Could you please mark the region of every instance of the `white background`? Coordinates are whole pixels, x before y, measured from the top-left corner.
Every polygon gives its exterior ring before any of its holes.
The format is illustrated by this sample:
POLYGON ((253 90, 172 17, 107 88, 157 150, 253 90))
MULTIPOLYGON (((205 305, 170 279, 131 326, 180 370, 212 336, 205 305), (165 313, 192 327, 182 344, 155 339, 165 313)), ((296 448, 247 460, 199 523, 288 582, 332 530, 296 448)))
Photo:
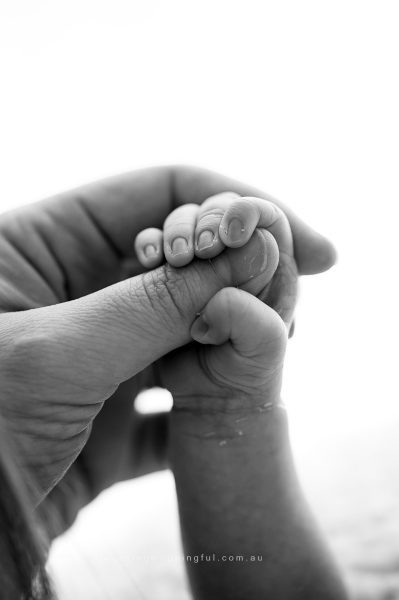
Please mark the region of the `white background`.
POLYGON ((341 437, 362 432, 372 437, 399 418, 398 371, 398 302, 399 98, 399 4, 394 1, 268 1, 86 0, 0 0, 1 109, 0 114, 0 205, 3 210, 115 173, 157 163, 184 162, 209 167, 259 186, 290 205, 304 218, 336 242, 340 263, 327 274, 303 280, 295 337, 290 344, 283 395, 290 409, 292 434, 299 458, 305 447, 316 448, 320 438, 338 444, 341 437))

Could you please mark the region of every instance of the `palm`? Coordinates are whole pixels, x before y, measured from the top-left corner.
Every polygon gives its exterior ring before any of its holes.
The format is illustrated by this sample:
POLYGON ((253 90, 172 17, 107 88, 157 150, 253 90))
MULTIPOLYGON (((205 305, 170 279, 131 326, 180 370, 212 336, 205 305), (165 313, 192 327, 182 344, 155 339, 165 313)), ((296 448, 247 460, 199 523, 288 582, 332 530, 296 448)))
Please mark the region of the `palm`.
MULTIPOLYGON (((136 264, 103 234, 80 203, 60 204, 58 211, 49 203, 49 210, 44 204, 42 210, 24 210, 19 213, 4 215, 0 224, 0 311, 4 313, 21 311, 75 299, 121 280, 129 274, 136 274, 136 264)), ((152 384, 141 377, 136 377, 121 386, 115 393, 111 403, 100 412, 94 421, 90 436, 78 462, 70 472, 69 479, 88 478, 85 482, 62 482, 62 489, 89 488, 89 494, 96 493, 115 480, 133 474, 128 470, 131 465, 128 453, 134 414, 132 410, 132 400, 144 384, 152 384)), ((22 390, 26 401, 35 392, 33 382, 22 390)), ((3 402, 7 403, 7 390, 3 390, 3 402)), ((70 463, 76 457, 65 457, 70 463)), ((59 493, 55 489, 53 497, 59 493)))

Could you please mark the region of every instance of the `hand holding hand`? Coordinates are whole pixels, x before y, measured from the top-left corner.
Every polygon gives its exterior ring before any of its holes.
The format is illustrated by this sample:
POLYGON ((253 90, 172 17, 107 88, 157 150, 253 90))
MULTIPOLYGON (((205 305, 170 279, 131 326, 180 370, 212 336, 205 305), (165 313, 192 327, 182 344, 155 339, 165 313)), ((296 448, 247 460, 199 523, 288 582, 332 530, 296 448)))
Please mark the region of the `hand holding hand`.
MULTIPOLYGON (((68 473, 76 489, 88 491, 82 502, 116 479, 132 476, 138 471, 132 448, 136 419, 131 410, 132 399, 143 386, 155 384, 153 363, 160 357, 190 340, 189 330, 194 316, 220 288, 237 282, 231 254, 240 250, 230 250, 219 258, 223 283, 208 263, 190 265, 180 272, 166 266, 144 275, 133 253, 132 240, 146 226, 160 227, 171 210, 180 204, 201 202, 207 197, 227 189, 242 194, 259 196, 260 192, 205 171, 186 168, 163 168, 146 170, 109 180, 0 216, 0 336, 0 377, 2 382, 0 409, 17 447, 22 471, 32 484, 32 501, 38 503, 68 473)), ((298 266, 301 272, 316 272, 329 267, 334 259, 332 245, 291 215, 298 266)), ((61 507, 64 501, 62 490, 56 499, 61 507)))

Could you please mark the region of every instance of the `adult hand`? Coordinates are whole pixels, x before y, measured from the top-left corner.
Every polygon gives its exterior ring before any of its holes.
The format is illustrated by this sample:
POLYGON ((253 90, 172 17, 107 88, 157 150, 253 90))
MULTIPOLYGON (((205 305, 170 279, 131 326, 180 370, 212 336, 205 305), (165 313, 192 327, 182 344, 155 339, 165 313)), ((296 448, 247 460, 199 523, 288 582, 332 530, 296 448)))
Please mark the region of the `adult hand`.
MULTIPOLYGON (((69 495, 83 503, 115 480, 133 476, 164 463, 164 446, 156 448, 155 441, 164 430, 165 420, 158 417, 141 420, 132 415, 132 400, 142 387, 155 384, 152 365, 158 358, 189 341, 189 330, 195 310, 201 309, 220 288, 236 282, 237 251, 229 251, 218 259, 225 279, 223 284, 208 264, 194 264, 178 272, 166 266, 142 275, 133 254, 133 239, 140 230, 148 226, 160 227, 172 208, 187 202, 201 202, 211 195, 228 189, 240 194, 270 198, 262 192, 206 171, 184 167, 162 168, 144 170, 110 179, 0 216, 0 375, 1 381, 0 410, 11 433, 24 477, 30 484, 33 502, 39 503, 53 487, 52 498, 63 514, 65 525, 71 520, 69 495)), ((334 262, 334 251, 330 243, 285 209, 293 231, 296 258, 300 273, 317 273, 329 268, 334 262)))

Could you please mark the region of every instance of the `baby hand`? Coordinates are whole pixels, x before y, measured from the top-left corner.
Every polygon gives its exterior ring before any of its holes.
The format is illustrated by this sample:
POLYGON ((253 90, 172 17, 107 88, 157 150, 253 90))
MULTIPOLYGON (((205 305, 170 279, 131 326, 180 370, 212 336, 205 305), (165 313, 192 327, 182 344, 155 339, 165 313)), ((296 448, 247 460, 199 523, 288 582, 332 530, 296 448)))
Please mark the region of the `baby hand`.
POLYGON ((166 386, 174 396, 175 406, 192 411, 233 412, 237 411, 242 412, 267 409, 279 403, 283 364, 287 335, 283 322, 276 312, 248 292, 236 288, 226 287, 218 292, 207 304, 192 326, 191 331, 192 338, 200 344, 178 350, 171 360, 179 361, 179 371, 181 375, 179 382, 169 377, 168 356, 160 367, 166 386))
POLYGON ((294 255, 293 241, 289 223, 284 213, 270 201, 253 197, 241 197, 231 192, 227 192, 210 197, 200 206, 189 204, 177 208, 166 218, 163 230, 151 228, 143 230, 136 238, 135 245, 137 257, 143 266, 150 269, 160 265, 166 259, 169 264, 175 267, 181 267, 190 263, 195 257, 201 259, 212 259, 221 253, 225 247, 235 248, 243 246, 248 242, 256 228, 266 228, 274 237, 278 245, 279 259, 277 270, 272 280, 259 297, 278 313, 289 328, 291 327, 297 294, 297 271, 294 255))

